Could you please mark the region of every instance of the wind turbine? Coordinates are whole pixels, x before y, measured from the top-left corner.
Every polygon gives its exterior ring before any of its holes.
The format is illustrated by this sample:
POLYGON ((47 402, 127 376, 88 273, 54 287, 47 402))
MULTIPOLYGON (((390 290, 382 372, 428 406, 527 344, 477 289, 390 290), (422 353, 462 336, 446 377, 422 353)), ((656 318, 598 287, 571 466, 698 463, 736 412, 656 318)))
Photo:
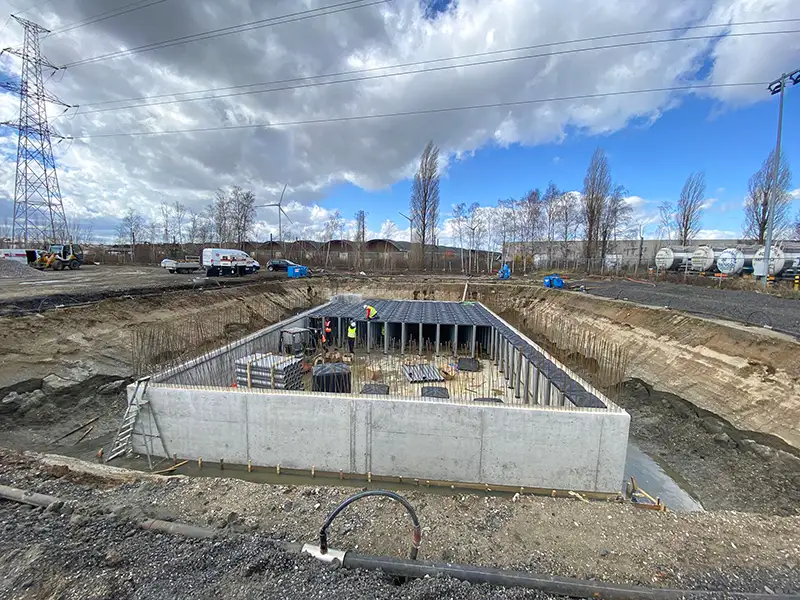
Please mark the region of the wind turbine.
POLYGON ((282 246, 282 215, 288 219, 290 223, 294 223, 290 218, 286 212, 282 207, 282 202, 286 190, 287 184, 285 184, 281 194, 278 202, 269 204, 259 205, 259 207, 277 207, 278 211, 279 229, 278 241, 282 246))

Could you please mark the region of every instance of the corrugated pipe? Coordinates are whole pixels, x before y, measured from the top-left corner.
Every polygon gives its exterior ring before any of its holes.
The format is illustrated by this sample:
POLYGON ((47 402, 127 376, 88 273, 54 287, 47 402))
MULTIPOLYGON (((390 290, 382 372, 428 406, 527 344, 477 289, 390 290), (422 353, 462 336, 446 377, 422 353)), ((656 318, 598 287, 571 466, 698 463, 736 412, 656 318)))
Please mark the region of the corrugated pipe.
MULTIPOLYGON (((276 546, 293 553, 305 552, 327 562, 340 561, 342 567, 353 569, 380 570, 388 575, 407 578, 438 577, 447 576, 472 583, 506 587, 520 587, 539 590, 549 594, 579 598, 607 600, 670 600, 719 598, 722 593, 727 597, 751 600, 800 600, 800 595, 772 594, 737 592, 648 588, 542 575, 532 573, 466 565, 421 561, 381 556, 364 555, 330 549, 323 554, 317 546, 275 541, 276 546)), ((140 524, 144 529, 202 539, 214 537, 216 530, 151 519, 140 524)), ((0 485, 0 498, 46 508, 56 502, 61 502, 59 498, 0 485)))

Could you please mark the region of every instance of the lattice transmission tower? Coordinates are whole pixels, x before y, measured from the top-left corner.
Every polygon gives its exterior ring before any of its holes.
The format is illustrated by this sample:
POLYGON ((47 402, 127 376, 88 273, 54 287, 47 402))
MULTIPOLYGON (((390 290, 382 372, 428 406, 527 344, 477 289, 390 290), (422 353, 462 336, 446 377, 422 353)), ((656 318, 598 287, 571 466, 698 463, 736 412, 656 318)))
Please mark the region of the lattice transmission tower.
POLYGON ((24 29, 24 45, 20 48, 6 48, 1 52, 17 55, 23 60, 19 82, 11 81, 0 82, 0 87, 20 95, 19 120, 0 123, 19 132, 18 143, 12 231, 12 243, 23 246, 68 241, 69 234, 52 149, 51 136, 61 138, 47 122, 46 101, 69 108, 67 104, 45 90, 43 79, 43 68, 58 69, 40 54, 40 35, 49 31, 35 23, 20 17, 12 16, 24 29))

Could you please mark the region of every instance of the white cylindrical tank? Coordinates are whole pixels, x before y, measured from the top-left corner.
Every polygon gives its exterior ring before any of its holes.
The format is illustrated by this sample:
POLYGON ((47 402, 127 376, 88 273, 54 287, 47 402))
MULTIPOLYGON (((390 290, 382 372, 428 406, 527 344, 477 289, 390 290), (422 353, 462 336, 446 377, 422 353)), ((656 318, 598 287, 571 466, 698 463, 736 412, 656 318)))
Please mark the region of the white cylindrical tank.
POLYGON ((691 259, 691 267, 693 271, 705 272, 712 271, 714 268, 716 260, 716 255, 715 251, 711 246, 701 245, 696 248, 692 254, 691 259))
POLYGON ((727 275, 735 275, 741 273, 745 266, 745 255, 743 251, 737 248, 728 248, 719 253, 716 260, 717 267, 720 273, 727 275))
MULTIPOLYGON (((785 250, 778 247, 772 246, 770 256, 769 275, 780 275, 782 271, 791 268, 797 268, 800 258, 800 251, 794 250, 785 250)), ((753 269, 756 276, 764 276, 764 261, 765 247, 761 247, 756 252, 753 259, 753 269)))
POLYGON ((677 270, 686 265, 691 257, 691 252, 683 249, 670 248, 666 247, 659 250, 655 257, 656 267, 660 270, 677 270))

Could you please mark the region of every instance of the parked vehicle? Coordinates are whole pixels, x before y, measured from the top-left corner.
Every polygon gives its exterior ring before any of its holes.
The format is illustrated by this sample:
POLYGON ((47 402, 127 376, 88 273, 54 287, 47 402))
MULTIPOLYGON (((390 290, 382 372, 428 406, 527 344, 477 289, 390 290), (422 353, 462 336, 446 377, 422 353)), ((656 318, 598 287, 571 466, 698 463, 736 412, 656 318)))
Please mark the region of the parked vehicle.
POLYGON ((166 258, 161 263, 161 267, 165 268, 167 271, 173 274, 178 273, 178 274, 189 273, 199 270, 202 268, 201 256, 185 256, 183 260, 178 260, 166 258))
POLYGON ((267 270, 272 272, 275 271, 288 271, 289 267, 296 266, 300 266, 295 263, 291 261, 284 259, 271 259, 267 264, 267 270))
POLYGON ((26 250, 22 249, 0 249, 0 260, 10 260, 22 263, 23 264, 28 264, 28 259, 26 250))
POLYGON ((84 254, 80 245, 74 244, 55 244, 50 246, 47 251, 37 250, 27 250, 26 252, 28 263, 33 267, 37 269, 42 270, 49 268, 58 271, 68 268, 72 270, 76 270, 80 268, 84 261, 84 254))
POLYGON ((202 266, 206 271, 206 275, 210 277, 215 276, 243 276, 257 272, 260 268, 260 264, 244 251, 220 248, 204 248, 202 254, 202 266))

